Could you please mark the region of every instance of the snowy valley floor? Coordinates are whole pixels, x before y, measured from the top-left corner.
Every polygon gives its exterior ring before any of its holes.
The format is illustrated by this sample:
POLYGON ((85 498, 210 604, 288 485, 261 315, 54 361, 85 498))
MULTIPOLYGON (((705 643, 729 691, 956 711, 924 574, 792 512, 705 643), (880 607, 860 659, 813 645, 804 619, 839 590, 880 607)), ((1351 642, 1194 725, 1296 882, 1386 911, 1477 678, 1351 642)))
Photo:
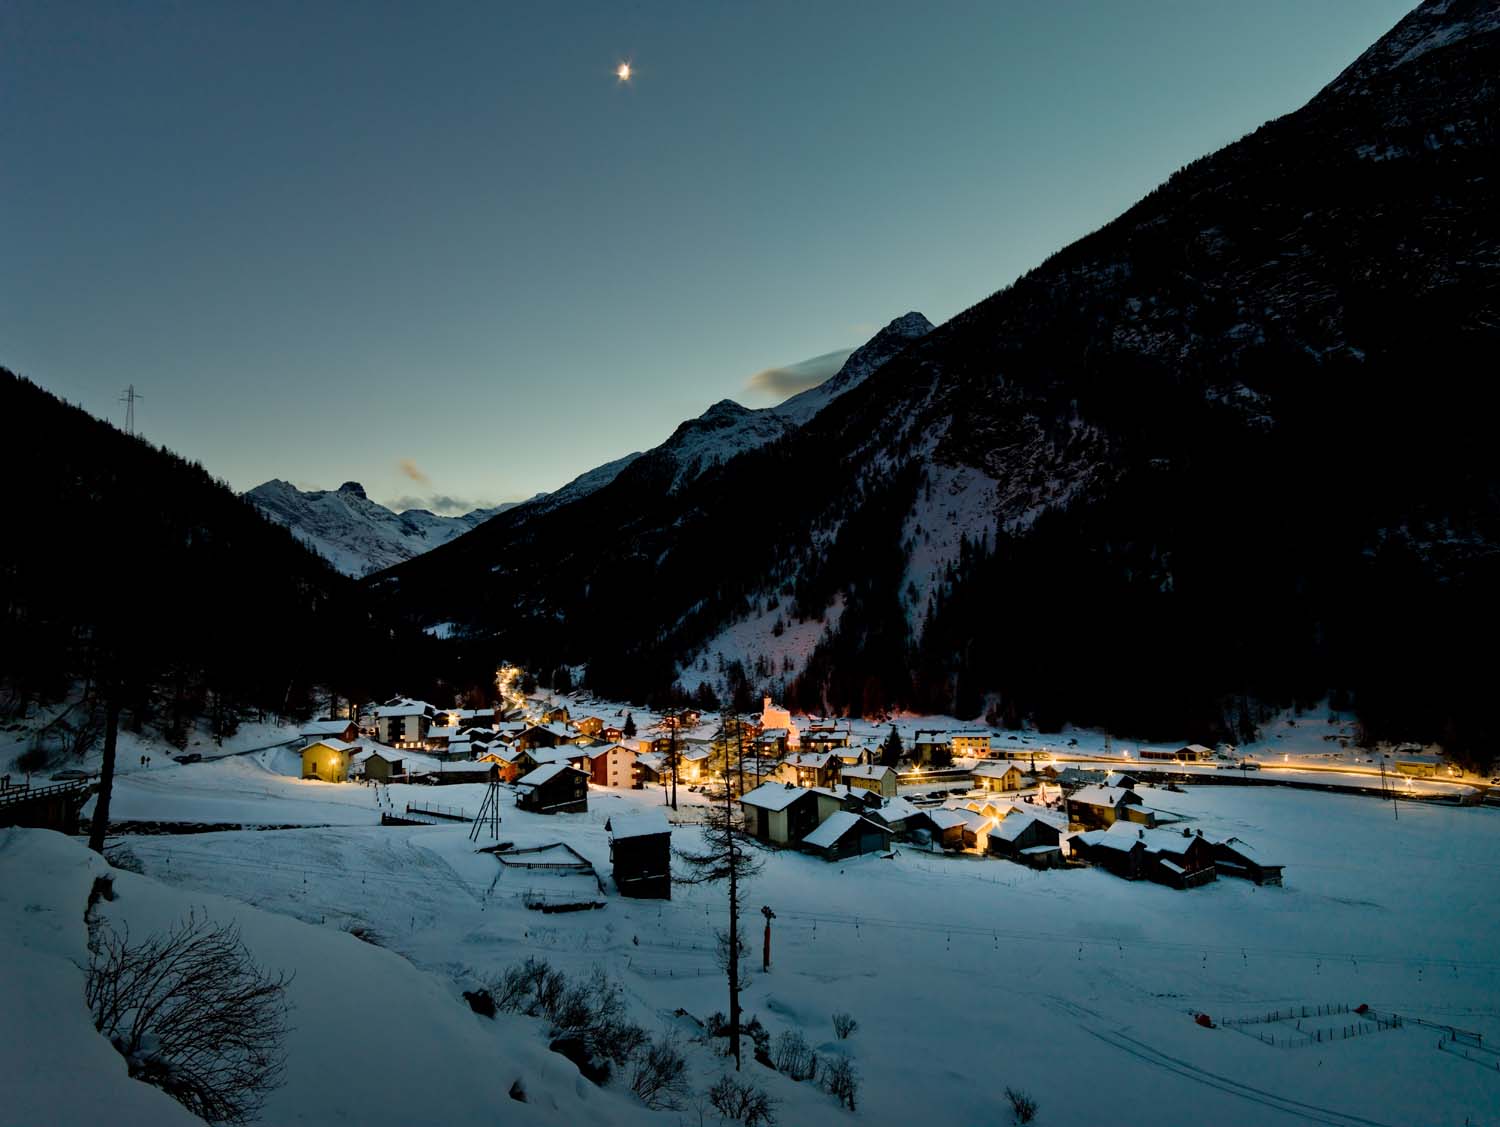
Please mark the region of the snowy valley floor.
MULTIPOLYGON (((1291 1049, 1263 1044, 1255 1035, 1298 1036, 1293 1025, 1200 1028, 1191 1015, 1205 1011, 1217 1022, 1295 1006, 1360 1005, 1480 1032, 1486 1047, 1500 1047, 1500 813, 1404 803, 1398 813, 1376 799, 1269 788, 1200 787, 1180 794, 1148 789, 1147 804, 1187 815, 1188 825, 1238 834, 1287 868, 1284 889, 1227 879, 1186 893, 1088 870, 1037 873, 1000 861, 908 850, 833 865, 796 853, 770 853, 750 892, 753 975, 744 1003, 773 1033, 798 1028, 820 1052, 850 1052, 862 1077, 857 1115, 840 1110, 829 1096, 746 1061, 747 1076, 779 1099, 780 1124, 1007 1123, 1004 1087, 1026 1088, 1040 1103, 1039 1124, 1500 1124, 1500 1056, 1481 1050, 1477 1061, 1438 1051, 1439 1030, 1416 1025, 1291 1049), (772 972, 759 973, 760 904, 775 908, 772 972), (851 1040, 835 1043, 829 1015, 842 1009, 860 1022, 851 1040)), ((660 803, 659 792, 591 791, 588 814, 539 817, 504 806, 500 838, 523 847, 564 840, 593 861, 609 887, 604 910, 542 915, 523 901, 562 890, 506 871, 469 841, 467 827, 380 828, 371 790, 299 781, 279 774, 281 752, 128 775, 116 795, 117 819, 301 825, 309 828, 120 838, 146 875, 121 874, 121 897, 108 911, 142 934, 196 905, 238 918, 262 962, 298 973, 288 1080, 267 1105, 264 1123, 699 1122, 698 1111, 647 1113, 618 1084, 596 1091, 546 1047, 545 1027, 522 1018, 489 1023, 468 1013, 459 990, 534 953, 581 975, 599 966, 624 984, 637 1020, 651 1029, 672 1023, 678 1007, 700 1017, 726 1007, 712 934, 721 924, 722 892, 678 885, 670 903, 623 900, 613 892, 604 822, 611 813, 660 803), (504 1097, 517 1077, 535 1097, 524 1107, 504 1097), (386 952, 344 934, 354 925, 373 930, 386 952)), ((86 1025, 81 990, 82 908, 90 862, 76 842, 25 830, 0 837, 5 956, 47 965, 4 1021, 7 1040, 65 1013, 76 1088, 127 1092, 120 1107, 161 1104, 155 1092, 125 1079, 122 1065, 86 1025)), ((483 787, 395 787, 393 801, 478 807, 483 787)), ((9 1091, 45 1083, 6 1053, 9 1091)), ((704 1089, 723 1067, 695 1048, 695 1085, 704 1089)), ((1354 1023, 1341 1015, 1303 1021, 1304 1033, 1354 1023)), ((83 1112, 13 1122, 84 1123, 83 1112)), ((673 834, 678 848, 694 845, 697 831, 685 824, 673 834)))

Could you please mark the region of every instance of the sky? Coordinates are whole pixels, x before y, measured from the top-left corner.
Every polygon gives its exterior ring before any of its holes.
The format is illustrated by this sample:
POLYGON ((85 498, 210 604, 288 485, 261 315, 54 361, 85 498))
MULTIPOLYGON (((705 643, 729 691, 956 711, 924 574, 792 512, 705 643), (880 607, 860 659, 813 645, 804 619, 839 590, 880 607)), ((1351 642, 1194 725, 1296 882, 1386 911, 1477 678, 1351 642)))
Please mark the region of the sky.
POLYGON ((0 363, 98 415, 123 423, 122 389, 135 385, 137 428, 243 490, 273 477, 319 489, 358 479, 374 499, 456 511, 551 490, 600 463, 655 445, 719 398, 764 407, 835 369, 841 356, 908 309, 943 322, 1117 214, 1184 164, 1301 105, 1406 13, 1405 0, 1023 0, 704 3, 56 3, 6 0, 0 21, 0 363))

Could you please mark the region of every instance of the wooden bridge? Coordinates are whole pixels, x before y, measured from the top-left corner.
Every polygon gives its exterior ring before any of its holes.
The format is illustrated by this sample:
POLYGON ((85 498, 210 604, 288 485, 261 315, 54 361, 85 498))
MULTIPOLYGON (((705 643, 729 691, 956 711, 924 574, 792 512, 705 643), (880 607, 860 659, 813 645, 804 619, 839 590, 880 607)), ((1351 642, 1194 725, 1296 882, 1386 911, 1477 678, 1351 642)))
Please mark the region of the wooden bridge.
POLYGON ((73 780, 39 787, 13 786, 0 790, 0 827, 20 827, 52 829, 68 834, 79 833, 79 815, 83 806, 94 792, 96 784, 91 780, 73 780))

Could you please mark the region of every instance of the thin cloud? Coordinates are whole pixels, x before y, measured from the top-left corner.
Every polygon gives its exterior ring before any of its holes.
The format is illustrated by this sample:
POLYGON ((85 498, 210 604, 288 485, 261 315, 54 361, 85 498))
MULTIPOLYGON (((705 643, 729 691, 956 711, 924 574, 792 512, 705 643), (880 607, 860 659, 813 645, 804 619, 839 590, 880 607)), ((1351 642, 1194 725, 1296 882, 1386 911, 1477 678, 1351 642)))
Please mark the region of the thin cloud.
POLYGON ((423 485, 431 485, 429 476, 419 468, 412 458, 400 458, 397 463, 399 471, 409 479, 423 485))
POLYGON ((780 400, 817 386, 838 372, 853 350, 841 349, 789 365, 764 369, 752 375, 747 382, 747 391, 774 397, 780 400))
POLYGON ((387 503, 387 507, 399 513, 414 509, 426 510, 439 515, 463 515, 477 508, 491 507, 484 504, 440 494, 427 496, 405 495, 387 503))

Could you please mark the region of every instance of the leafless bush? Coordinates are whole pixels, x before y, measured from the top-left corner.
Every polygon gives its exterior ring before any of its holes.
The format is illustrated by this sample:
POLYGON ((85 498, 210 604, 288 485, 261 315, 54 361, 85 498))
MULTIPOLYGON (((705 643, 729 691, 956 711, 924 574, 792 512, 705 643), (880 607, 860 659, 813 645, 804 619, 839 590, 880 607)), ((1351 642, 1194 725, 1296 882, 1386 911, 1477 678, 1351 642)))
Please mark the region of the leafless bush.
POLYGON ((630 1087, 647 1107, 654 1109, 677 1109, 689 1089, 686 1076, 686 1060, 672 1033, 665 1033, 643 1046, 635 1056, 630 1078, 630 1087))
POLYGON ((839 1012, 832 1015, 832 1023, 838 1039, 846 1041, 858 1028, 858 1023, 851 1015, 845 1012, 839 1012))
POLYGON ((1038 1110, 1038 1104, 1029 1094, 1024 1091, 1007 1087, 1004 1094, 1011 1105, 1013 1124, 1022 1125, 1032 1122, 1038 1110))
POLYGON ((817 1058, 800 1032, 787 1030, 777 1037, 773 1044, 772 1056, 776 1070, 798 1081, 809 1079, 816 1075, 817 1058))
POLYGON ((566 985, 565 977, 544 960, 529 956, 523 963, 510 967, 498 978, 490 982, 489 987, 498 1011, 552 1018, 566 985))
POLYGON ((844 1057, 835 1057, 826 1061, 823 1066, 822 1083, 825 1090, 851 1111, 855 1111, 859 1078, 852 1061, 844 1057))
POLYGON ((86 996, 96 1027, 127 1060, 131 1076, 157 1086, 209 1123, 243 1124, 252 1119, 278 1081, 285 1058, 280 1046, 286 1029, 285 975, 273 975, 259 967, 241 940, 236 924, 216 924, 194 913, 173 928, 132 946, 128 935, 97 924, 92 929, 86 996))
POLYGON ((488 982, 487 988, 498 1012, 519 1013, 548 1020, 556 1044, 565 1044, 582 1068, 587 1064, 595 1075, 607 1076, 609 1064, 624 1065, 648 1040, 644 1030, 628 1021, 621 988, 598 969, 589 982, 570 982, 565 975, 540 958, 531 957, 488 982))
POLYGON ((127 845, 119 844, 106 848, 106 859, 112 868, 139 874, 144 874, 145 870, 144 864, 137 855, 127 845))
POLYGON ((748 1084, 740 1082, 725 1074, 708 1091, 709 1103, 726 1119, 742 1123, 749 1127, 761 1127, 775 1123, 774 1103, 765 1092, 748 1084))

